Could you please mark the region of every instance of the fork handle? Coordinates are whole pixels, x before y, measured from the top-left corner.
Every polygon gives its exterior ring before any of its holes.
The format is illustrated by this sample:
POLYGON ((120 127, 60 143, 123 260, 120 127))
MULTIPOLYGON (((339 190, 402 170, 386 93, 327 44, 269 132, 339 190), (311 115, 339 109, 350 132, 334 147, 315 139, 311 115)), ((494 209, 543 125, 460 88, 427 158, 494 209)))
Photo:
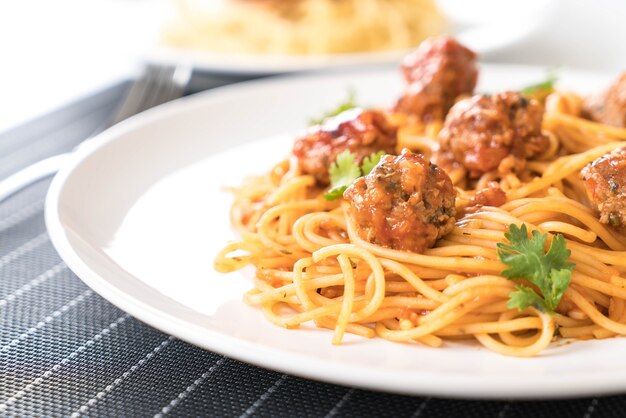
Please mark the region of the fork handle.
POLYGON ((47 158, 30 165, 13 174, 0 182, 0 202, 1 202, 27 186, 37 181, 53 174, 61 168, 70 158, 73 153, 64 153, 47 158))

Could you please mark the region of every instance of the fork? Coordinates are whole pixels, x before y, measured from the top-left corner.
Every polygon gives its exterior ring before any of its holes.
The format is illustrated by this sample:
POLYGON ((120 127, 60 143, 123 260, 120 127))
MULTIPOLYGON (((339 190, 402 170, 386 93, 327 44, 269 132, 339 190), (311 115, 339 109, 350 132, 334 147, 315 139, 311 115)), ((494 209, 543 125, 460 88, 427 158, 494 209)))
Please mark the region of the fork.
POLYGON ((192 67, 182 64, 175 66, 153 65, 147 65, 138 79, 133 83, 121 104, 116 110, 110 120, 99 127, 83 142, 69 152, 52 156, 28 166, 13 174, 0 182, 0 202, 27 186, 56 172, 69 160, 76 150, 91 142, 93 137, 105 129, 116 124, 129 117, 160 104, 167 102, 182 96, 192 74, 192 67))

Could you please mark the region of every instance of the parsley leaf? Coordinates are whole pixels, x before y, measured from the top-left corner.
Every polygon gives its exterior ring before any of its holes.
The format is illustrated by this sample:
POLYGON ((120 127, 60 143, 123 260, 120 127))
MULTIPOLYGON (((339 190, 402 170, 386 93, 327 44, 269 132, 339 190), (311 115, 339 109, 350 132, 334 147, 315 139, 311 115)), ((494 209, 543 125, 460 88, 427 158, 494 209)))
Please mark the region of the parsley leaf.
POLYGON ((376 165, 385 154, 384 151, 375 152, 364 158, 361 167, 357 164, 354 156, 348 149, 337 156, 336 160, 329 169, 331 187, 328 192, 324 194, 324 198, 329 201, 334 200, 342 196, 344 191, 359 177, 369 174, 376 165))
POLYGON ((338 115, 347 110, 352 109, 358 107, 356 100, 356 92, 353 88, 349 88, 347 98, 342 102, 334 109, 326 112, 319 117, 310 119, 310 125, 316 125, 321 124, 327 119, 338 115))
POLYGON ((386 154, 382 150, 375 153, 373 153, 365 158, 364 159, 362 163, 362 169, 363 175, 365 175, 369 174, 378 163, 382 157, 386 154))
POLYGON ((566 247, 566 242, 562 234, 556 234, 553 238, 548 251, 544 252, 547 235, 534 230, 530 239, 525 223, 521 227, 512 224, 505 236, 510 244, 498 243, 497 248, 498 256, 502 262, 508 266, 501 274, 509 279, 525 279, 538 288, 541 293, 541 296, 528 286, 518 285, 517 290, 511 293, 507 307, 516 307, 521 311, 533 305, 544 312, 553 313, 563 294, 569 285, 571 278, 571 274, 575 264, 567 261, 571 253, 566 247))
POLYGON ((544 101, 546 97, 554 91, 554 87, 558 79, 558 76, 556 70, 550 70, 547 75, 546 79, 543 81, 529 85, 521 89, 520 93, 528 98, 537 99, 535 100, 544 101))
POLYGON ((348 150, 346 150, 338 155, 335 162, 330 166, 329 171, 330 179, 332 187, 323 197, 327 200, 334 200, 343 195, 343 193, 352 182, 361 176, 361 170, 355 160, 355 156, 348 150))
POLYGON ((506 307, 513 308, 518 308, 521 312, 530 306, 534 306, 538 308, 543 311, 547 311, 547 308, 545 302, 534 290, 527 286, 519 285, 515 287, 517 290, 510 293, 508 302, 506 307))

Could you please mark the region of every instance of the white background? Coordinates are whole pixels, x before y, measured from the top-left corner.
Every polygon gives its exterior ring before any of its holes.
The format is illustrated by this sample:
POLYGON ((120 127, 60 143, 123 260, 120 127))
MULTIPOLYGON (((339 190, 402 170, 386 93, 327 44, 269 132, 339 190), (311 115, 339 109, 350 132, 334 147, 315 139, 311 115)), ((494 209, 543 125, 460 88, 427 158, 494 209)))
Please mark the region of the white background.
MULTIPOLYGON (((0 132, 97 90, 138 70, 144 54, 156 42, 159 26, 169 10, 169 0, 21 0, 3 2, 0 6, 0 132)), ((480 30, 475 35, 476 42, 507 45, 481 56, 482 61, 558 65, 618 73, 626 68, 626 2, 618 0, 534 0, 514 1, 492 0, 438 0, 455 20, 463 20, 466 24, 478 24, 480 30)))

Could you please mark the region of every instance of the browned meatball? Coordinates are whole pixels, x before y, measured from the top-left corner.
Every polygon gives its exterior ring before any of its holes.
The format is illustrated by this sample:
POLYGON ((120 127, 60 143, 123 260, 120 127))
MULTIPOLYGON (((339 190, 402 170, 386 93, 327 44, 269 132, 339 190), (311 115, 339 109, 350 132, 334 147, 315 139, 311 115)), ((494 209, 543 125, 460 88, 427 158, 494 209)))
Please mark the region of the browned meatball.
POLYGON ((584 113, 590 118, 598 122, 618 127, 626 127, 626 71, 611 85, 607 91, 599 95, 591 96, 585 100, 583 108, 584 113))
POLYGON ((600 217, 600 222, 614 226, 626 227, 626 147, 616 149, 594 161, 582 169, 581 174, 589 198, 591 202, 598 210, 600 217))
POLYGON ((428 38, 413 52, 405 57, 402 66, 402 70, 406 79, 409 84, 403 95, 396 104, 395 109, 400 112, 414 115, 426 122, 443 119, 459 95, 472 93, 476 85, 478 73, 476 65, 476 54, 450 37, 428 38))
POLYGON ((477 177, 484 173, 498 168, 501 162, 510 155, 521 163, 546 151, 549 146, 549 139, 540 132, 544 109, 539 102, 527 99, 517 92, 505 92, 494 95, 477 95, 460 101, 453 106, 445 120, 444 126, 439 135, 440 153, 446 154, 469 170, 470 176, 477 177))
POLYGON ((371 154, 382 150, 388 153, 394 153, 397 140, 397 127, 391 124, 382 112, 375 110, 352 109, 344 112, 320 126, 313 127, 305 136, 298 139, 294 144, 293 155, 297 158, 301 173, 314 175, 321 186, 328 185, 329 179, 328 171, 330 166, 343 151, 348 150, 353 153, 359 165, 363 159, 371 154))
POLYGON ((503 205, 507 201, 506 197, 506 193, 502 190, 497 182, 489 182, 486 187, 477 191, 472 201, 473 205, 487 206, 498 207, 503 205))
POLYGON ((436 240, 446 234, 453 228, 455 220, 455 191, 448 175, 438 167, 432 164, 420 154, 414 154, 406 149, 398 156, 385 155, 371 173, 356 180, 344 193, 344 198, 350 202, 349 214, 355 223, 359 237, 372 243, 396 249, 421 253, 433 246, 436 240))

